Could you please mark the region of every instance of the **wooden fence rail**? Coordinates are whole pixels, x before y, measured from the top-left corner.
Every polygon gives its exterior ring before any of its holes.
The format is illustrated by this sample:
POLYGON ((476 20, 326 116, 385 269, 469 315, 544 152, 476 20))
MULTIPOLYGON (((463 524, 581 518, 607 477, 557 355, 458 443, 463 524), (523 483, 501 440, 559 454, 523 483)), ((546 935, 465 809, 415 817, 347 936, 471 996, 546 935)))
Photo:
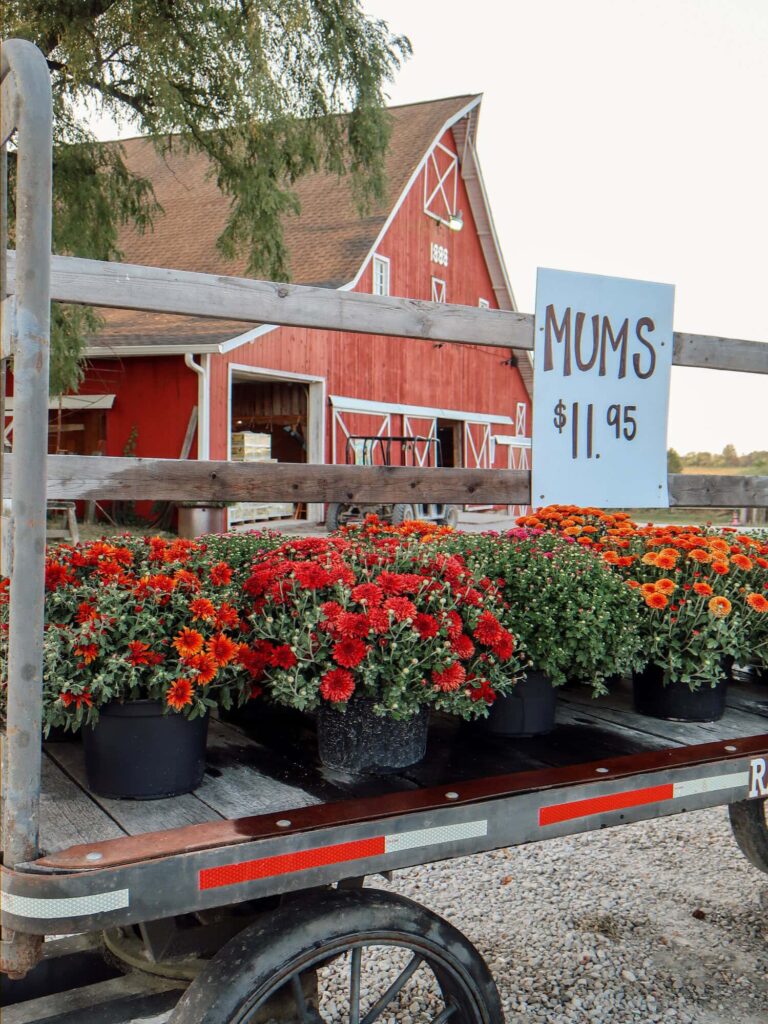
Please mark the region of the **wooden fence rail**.
MULTIPOLYGON (((537 504, 537 497, 530 494, 530 472, 519 470, 438 469, 290 464, 268 464, 58 455, 47 457, 48 498, 98 500, 198 500, 322 502, 443 502, 450 503, 537 504)), ((768 477, 693 475, 669 475, 670 503, 675 506, 702 507, 768 507, 768 477)), ((9 484, 13 455, 6 457, 4 488, 9 484)))
MULTIPOLYGON (((51 257, 51 298, 59 301, 237 321, 316 328, 528 350, 534 347, 533 315, 511 311, 497 311, 414 299, 374 296, 323 288, 58 256, 51 257)), ((675 332, 673 361, 675 365, 768 374, 768 343, 675 332)), ((13 292, 15 279, 15 252, 8 251, 8 292, 13 292)))

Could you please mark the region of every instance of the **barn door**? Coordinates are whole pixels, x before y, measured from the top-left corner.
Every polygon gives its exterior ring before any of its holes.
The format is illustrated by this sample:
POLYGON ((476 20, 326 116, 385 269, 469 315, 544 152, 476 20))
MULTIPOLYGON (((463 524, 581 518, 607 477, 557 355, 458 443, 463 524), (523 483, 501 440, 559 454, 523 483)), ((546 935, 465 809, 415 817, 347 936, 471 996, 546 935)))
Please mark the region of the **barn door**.
MULTIPOLYGON (((474 468, 487 469, 492 467, 492 452, 491 427, 490 423, 465 421, 464 428, 464 464, 466 468, 474 468)), ((492 508, 492 505, 486 504, 482 505, 466 505, 467 511, 477 511, 492 508)))
MULTIPOLYGON (((347 441, 351 436, 377 436, 382 437, 391 434, 391 415, 388 413, 369 411, 350 410, 334 407, 332 443, 332 459, 334 464, 342 464, 346 463, 347 441)), ((369 449, 374 464, 382 464, 382 447, 378 443, 369 449)), ((358 460, 351 456, 353 462, 358 460)))
POLYGON ((436 464, 434 444, 430 444, 430 439, 437 438, 437 417, 403 415, 403 435, 407 437, 424 438, 424 441, 418 441, 411 447, 406 448, 404 458, 405 465, 424 467, 436 464), (430 453, 430 446, 433 450, 430 453))

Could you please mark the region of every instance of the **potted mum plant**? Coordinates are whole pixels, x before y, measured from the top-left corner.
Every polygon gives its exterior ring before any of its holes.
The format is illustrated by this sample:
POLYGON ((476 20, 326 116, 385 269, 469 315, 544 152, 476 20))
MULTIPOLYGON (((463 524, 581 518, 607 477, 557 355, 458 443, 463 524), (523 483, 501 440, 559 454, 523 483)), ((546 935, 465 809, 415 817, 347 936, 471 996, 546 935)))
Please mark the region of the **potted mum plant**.
POLYGON ((636 561, 628 573, 628 584, 642 594, 645 612, 641 626, 647 665, 635 678, 635 703, 638 710, 651 716, 686 721, 715 721, 725 712, 728 659, 760 654, 759 637, 764 605, 768 611, 768 603, 755 588, 760 582, 750 577, 754 569, 765 572, 755 560, 744 553, 742 542, 735 543, 727 536, 701 531, 694 527, 679 528, 670 527, 641 529, 636 542, 636 561))
POLYGON ((254 638, 249 669, 273 702, 302 710, 317 710, 320 760, 328 767, 359 773, 392 771, 418 761, 425 752, 428 709, 434 709, 469 719, 484 715, 497 696, 512 690, 522 661, 513 634, 501 624, 497 590, 489 580, 477 585, 460 561, 398 536, 372 537, 352 533, 343 538, 294 540, 258 556, 245 590, 252 602, 249 617, 254 638))
POLYGON ((576 543, 573 538, 522 527, 503 535, 459 535, 445 542, 451 549, 462 552, 470 568, 497 581, 520 642, 532 662, 525 679, 504 701, 495 703, 488 722, 491 731, 504 735, 535 735, 550 731, 555 726, 555 688, 569 681, 589 685, 595 695, 607 692, 607 682, 613 676, 627 674, 639 663, 640 640, 638 603, 621 579, 614 575, 597 555, 576 543))
POLYGON ((111 544, 102 542, 56 549, 48 559, 46 569, 46 628, 44 640, 44 735, 53 727, 83 731, 89 787, 105 796, 145 798, 174 795, 194 789, 202 779, 209 709, 249 699, 251 681, 241 664, 240 617, 236 608, 231 569, 224 560, 207 558, 203 547, 184 541, 152 540, 111 544))

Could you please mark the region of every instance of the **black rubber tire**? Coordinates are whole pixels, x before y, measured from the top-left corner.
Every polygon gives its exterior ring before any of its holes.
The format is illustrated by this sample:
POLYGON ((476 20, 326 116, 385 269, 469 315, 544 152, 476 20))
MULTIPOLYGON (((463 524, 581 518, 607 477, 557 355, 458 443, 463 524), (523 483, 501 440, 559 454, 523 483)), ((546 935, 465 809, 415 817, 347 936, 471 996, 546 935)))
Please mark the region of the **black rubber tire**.
POLYGON ((392 524, 397 525, 409 520, 415 519, 415 511, 413 505, 409 504, 394 504, 391 519, 392 524))
POLYGON ((755 867, 768 874, 768 800, 750 799, 729 805, 730 824, 737 844, 744 855, 755 867))
POLYGON ((337 503, 330 503, 327 508, 325 522, 327 532, 335 532, 339 527, 339 518, 344 505, 337 503))
POLYGON ((360 943, 393 945, 419 952, 433 970, 442 990, 459 1002, 459 1013, 451 1015, 451 1024, 504 1024, 504 1016, 495 983, 482 957, 465 936, 447 922, 420 905, 401 896, 373 889, 329 890, 305 896, 288 903, 253 924, 227 943, 195 979, 179 1002, 168 1024, 245 1024, 251 1014, 301 971, 309 971, 360 943))

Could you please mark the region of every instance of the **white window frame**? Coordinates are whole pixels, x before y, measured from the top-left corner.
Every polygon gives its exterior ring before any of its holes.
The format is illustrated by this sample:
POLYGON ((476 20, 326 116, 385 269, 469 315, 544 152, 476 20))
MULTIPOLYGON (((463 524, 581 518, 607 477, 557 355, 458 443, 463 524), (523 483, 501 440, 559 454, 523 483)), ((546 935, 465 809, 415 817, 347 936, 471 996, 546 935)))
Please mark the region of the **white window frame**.
POLYGON ((446 303, 446 280, 432 276, 431 281, 431 301, 435 302, 446 303))
POLYGON ((440 223, 448 225, 450 217, 456 214, 457 202, 458 167, 458 155, 453 151, 438 141, 429 154, 424 174, 424 212, 429 216, 440 223), (448 156, 448 166, 441 173, 436 157, 438 151, 448 156), (433 208, 433 204, 441 205, 441 199, 444 210, 440 212, 433 208), (434 176, 435 183, 430 193, 430 176, 434 176))
POLYGON ((374 254, 372 264, 372 294, 377 295, 386 296, 390 296, 391 278, 390 258, 376 254, 374 254), (381 273, 381 288, 379 284, 380 279, 381 273))
POLYGON ((478 298, 478 308, 490 309, 490 300, 483 298, 478 298))

